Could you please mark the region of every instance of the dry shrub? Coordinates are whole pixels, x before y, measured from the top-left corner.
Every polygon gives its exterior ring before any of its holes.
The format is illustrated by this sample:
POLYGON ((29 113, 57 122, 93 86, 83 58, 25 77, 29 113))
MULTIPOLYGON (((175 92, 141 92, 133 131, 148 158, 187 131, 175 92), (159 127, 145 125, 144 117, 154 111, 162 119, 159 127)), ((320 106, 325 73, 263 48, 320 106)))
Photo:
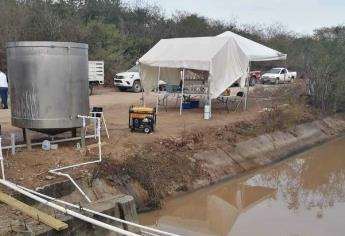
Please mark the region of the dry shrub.
POLYGON ((170 148, 168 149, 177 151, 186 150, 192 150, 197 147, 204 144, 205 142, 205 133, 201 131, 194 131, 189 133, 185 132, 184 131, 180 137, 171 137, 165 138, 159 141, 159 144, 164 146, 166 148, 170 148))
POLYGON ((291 84, 285 85, 281 85, 277 88, 259 88, 254 90, 253 96, 257 98, 265 98, 264 103, 264 107, 262 113, 258 119, 258 123, 260 123, 263 132, 273 132, 279 130, 284 130, 299 123, 308 121, 312 119, 309 115, 310 110, 307 105, 308 100, 308 96, 306 96, 306 84, 304 80, 298 80, 291 84))
POLYGON ((304 102, 298 103, 286 103, 283 105, 277 105, 268 109, 261 113, 260 117, 258 119, 259 123, 261 123, 261 129, 265 132, 273 132, 279 130, 283 131, 293 126, 301 123, 306 121, 305 117, 307 117, 306 114, 308 111, 304 102))

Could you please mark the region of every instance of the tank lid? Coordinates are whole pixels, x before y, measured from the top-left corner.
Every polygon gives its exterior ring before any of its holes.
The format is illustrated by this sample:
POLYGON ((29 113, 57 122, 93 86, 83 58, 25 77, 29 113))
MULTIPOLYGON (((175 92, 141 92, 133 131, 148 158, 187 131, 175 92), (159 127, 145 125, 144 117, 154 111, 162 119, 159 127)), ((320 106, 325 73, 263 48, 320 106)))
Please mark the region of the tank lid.
POLYGON ((67 42, 62 42, 44 41, 19 41, 15 42, 8 42, 6 46, 7 48, 18 47, 50 47, 55 48, 53 47, 62 48, 75 48, 88 49, 88 44, 81 43, 67 42))

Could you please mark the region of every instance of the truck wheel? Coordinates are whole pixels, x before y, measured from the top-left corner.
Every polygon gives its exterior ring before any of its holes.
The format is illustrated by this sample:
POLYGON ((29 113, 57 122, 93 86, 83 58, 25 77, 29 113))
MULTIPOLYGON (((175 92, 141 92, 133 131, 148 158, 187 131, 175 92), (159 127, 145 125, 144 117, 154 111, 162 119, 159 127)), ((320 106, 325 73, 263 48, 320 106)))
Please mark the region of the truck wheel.
POLYGON ((136 80, 138 81, 134 81, 133 86, 132 88, 133 92, 137 93, 142 92, 142 87, 140 81, 136 80))
POLYGON ((93 93, 93 86, 91 85, 89 85, 89 95, 90 97, 93 93))

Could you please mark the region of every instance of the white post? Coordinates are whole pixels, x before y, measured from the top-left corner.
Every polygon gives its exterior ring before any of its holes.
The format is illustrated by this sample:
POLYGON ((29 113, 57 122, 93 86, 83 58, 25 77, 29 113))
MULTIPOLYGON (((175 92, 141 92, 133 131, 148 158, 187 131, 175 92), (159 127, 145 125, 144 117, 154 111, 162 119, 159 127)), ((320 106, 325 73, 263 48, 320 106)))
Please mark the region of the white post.
POLYGON ((15 147, 16 149, 15 142, 15 134, 13 133, 11 133, 11 154, 14 155, 15 155, 15 147))
POLYGON ((250 73, 250 61, 247 69, 247 73, 245 83, 245 95, 244 108, 245 112, 247 110, 247 106, 248 100, 247 102, 249 90, 249 82, 250 82, 248 78, 250 73))
POLYGON ((2 175, 2 179, 5 180, 5 175, 4 166, 4 162, 2 150, 2 139, 0 135, 0 162, 2 175))
POLYGON ((158 113, 159 103, 159 87, 160 73, 161 69, 160 71, 160 67, 158 67, 158 73, 157 80, 156 95, 156 113, 158 113))
POLYGON ((210 119, 212 115, 212 102, 210 90, 210 82, 211 84, 210 77, 211 76, 209 73, 208 80, 208 101, 210 109, 210 119))
POLYGON ((180 115, 182 115, 182 107, 184 96, 183 98, 184 88, 185 80, 184 82, 185 78, 185 70, 183 67, 182 74, 182 82, 181 91, 180 106, 180 115))
POLYGON ((141 64, 139 63, 138 62, 139 72, 140 79, 142 91, 141 92, 142 94, 141 103, 145 108, 145 104, 144 91, 145 93, 144 89, 144 85, 143 81, 144 82, 141 71, 141 64))

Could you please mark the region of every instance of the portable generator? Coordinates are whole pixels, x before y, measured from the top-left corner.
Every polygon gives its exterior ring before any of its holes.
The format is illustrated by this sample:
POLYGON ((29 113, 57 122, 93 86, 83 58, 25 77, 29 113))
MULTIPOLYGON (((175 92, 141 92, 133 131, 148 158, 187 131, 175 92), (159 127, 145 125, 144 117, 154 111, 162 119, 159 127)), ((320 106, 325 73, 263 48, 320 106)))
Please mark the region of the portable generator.
POLYGON ((129 127, 132 132, 136 130, 140 130, 147 134, 154 131, 155 123, 156 125, 156 108, 143 107, 139 107, 131 106, 129 109, 129 127))

